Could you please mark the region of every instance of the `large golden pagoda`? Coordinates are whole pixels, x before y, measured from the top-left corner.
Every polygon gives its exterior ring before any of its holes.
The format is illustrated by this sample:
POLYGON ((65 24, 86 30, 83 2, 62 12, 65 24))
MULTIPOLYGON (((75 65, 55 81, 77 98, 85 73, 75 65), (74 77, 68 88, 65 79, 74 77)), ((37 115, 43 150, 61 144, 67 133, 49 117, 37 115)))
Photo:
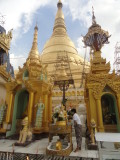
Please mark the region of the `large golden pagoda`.
POLYGON ((87 34, 84 37, 84 41, 85 45, 90 47, 92 51, 91 54, 92 52, 91 64, 90 73, 87 74, 85 81, 85 98, 87 110, 87 124, 90 131, 91 127, 91 120, 95 120, 97 129, 97 131, 102 132, 120 132, 120 76, 116 75, 114 71, 111 74, 109 73, 110 69, 110 62, 106 63, 106 59, 101 58, 101 49, 103 45, 109 43, 108 38, 110 37, 108 32, 103 30, 99 24, 97 24, 96 19, 94 15, 94 11, 93 10, 92 25, 89 29, 87 34))
MULTIPOLYGON (((56 81, 57 77, 62 80, 62 77, 60 76, 61 72, 60 67, 64 65, 64 76, 65 74, 67 78, 72 78, 74 81, 74 86, 71 86, 69 90, 66 92, 66 96, 69 101, 68 106, 71 103, 75 105, 77 105, 81 102, 79 101, 83 101, 83 92, 83 88, 84 87, 80 88, 82 81, 83 83, 82 76, 83 70, 85 71, 83 72, 88 72, 89 68, 89 63, 87 62, 84 63, 84 59, 79 55, 77 50, 75 46, 69 37, 67 33, 66 24, 65 26, 64 16, 62 11, 62 7, 63 5, 61 1, 62 0, 59 0, 58 4, 57 5, 58 9, 56 14, 55 19, 52 36, 50 38, 46 43, 44 46, 41 57, 42 63, 48 65, 48 77, 52 77, 54 81, 55 79, 56 81)), ((60 103, 62 96, 62 91, 61 91, 56 87, 54 87, 53 94, 53 106, 57 105, 60 103)))
POLYGON ((29 126, 33 128, 33 132, 35 133, 48 132, 49 128, 48 125, 51 120, 52 114, 51 86, 47 78, 47 73, 46 66, 43 66, 40 59, 37 43, 38 29, 37 25, 35 28, 34 35, 33 43, 28 57, 22 68, 19 67, 19 70, 15 80, 14 81, 10 81, 6 84, 7 94, 6 99, 7 109, 4 121, 2 126, 1 127, 0 131, 5 132, 7 136, 9 136, 19 132, 20 128, 20 124, 23 116, 25 115, 29 118, 28 119, 29 126), (42 109, 43 114, 40 113, 40 110, 38 113, 38 108, 39 110, 42 103, 45 106, 43 111, 42 109))

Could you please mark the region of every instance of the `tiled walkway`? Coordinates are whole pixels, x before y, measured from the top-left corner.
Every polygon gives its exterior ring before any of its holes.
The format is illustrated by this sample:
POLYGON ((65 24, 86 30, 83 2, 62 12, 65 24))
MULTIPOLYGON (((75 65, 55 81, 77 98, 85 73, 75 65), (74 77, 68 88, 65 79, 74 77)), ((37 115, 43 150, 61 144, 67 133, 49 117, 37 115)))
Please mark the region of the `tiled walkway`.
MULTIPOLYGON (((14 152, 20 153, 24 153, 37 154, 35 153, 42 154, 46 154, 46 148, 48 144, 48 138, 42 138, 44 139, 34 141, 34 142, 26 147, 15 146, 14 148, 14 152)), ((77 152, 78 153, 71 152, 70 156, 75 157, 79 157, 94 158, 98 158, 98 151, 90 150, 86 150, 85 143, 85 138, 83 138, 82 141, 82 147, 81 151, 77 152)), ((13 150, 12 144, 16 142, 15 140, 8 140, 4 139, 6 140, 0 140, 0 151, 7 152, 12 152, 13 150)), ((73 149, 75 149, 76 145, 75 138, 73 138, 73 149)))

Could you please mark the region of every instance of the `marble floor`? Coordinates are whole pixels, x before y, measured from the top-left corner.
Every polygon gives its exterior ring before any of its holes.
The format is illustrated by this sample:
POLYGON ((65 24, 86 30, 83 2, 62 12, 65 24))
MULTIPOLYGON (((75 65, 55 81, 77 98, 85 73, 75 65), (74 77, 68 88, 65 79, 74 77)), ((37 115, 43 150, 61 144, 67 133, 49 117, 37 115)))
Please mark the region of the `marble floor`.
MULTIPOLYGON (((48 144, 48 138, 42 138, 44 139, 34 141, 33 143, 25 147, 15 146, 14 147, 14 152, 25 153, 37 154, 35 153, 42 154, 46 154, 46 148, 48 144)), ((76 153, 75 152, 71 152, 70 156, 84 157, 89 158, 98 158, 98 151, 94 150, 87 150, 85 144, 85 138, 82 138, 82 149, 76 153)), ((0 151, 7 152, 12 152, 13 150, 13 146, 11 145, 17 141, 14 140, 10 140, 4 139, 6 140, 1 139, 3 140, 0 140, 0 151)), ((75 149, 76 145, 75 137, 73 137, 73 150, 75 149)))

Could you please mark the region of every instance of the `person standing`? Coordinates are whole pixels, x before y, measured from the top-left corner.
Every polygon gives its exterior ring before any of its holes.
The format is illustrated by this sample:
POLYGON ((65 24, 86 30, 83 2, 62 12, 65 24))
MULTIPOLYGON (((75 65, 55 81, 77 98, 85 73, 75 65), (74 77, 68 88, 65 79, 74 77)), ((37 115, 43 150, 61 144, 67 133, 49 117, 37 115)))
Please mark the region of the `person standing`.
POLYGON ((73 108, 71 111, 72 115, 73 115, 73 119, 74 123, 75 133, 77 145, 77 147, 74 152, 76 152, 80 150, 81 150, 82 138, 82 124, 79 116, 76 112, 76 109, 73 108))

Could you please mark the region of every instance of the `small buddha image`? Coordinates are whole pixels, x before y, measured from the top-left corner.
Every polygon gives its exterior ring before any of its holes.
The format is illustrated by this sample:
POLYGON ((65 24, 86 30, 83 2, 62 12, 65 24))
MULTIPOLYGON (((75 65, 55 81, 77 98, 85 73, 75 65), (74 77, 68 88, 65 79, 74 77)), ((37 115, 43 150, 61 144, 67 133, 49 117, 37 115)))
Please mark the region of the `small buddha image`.
POLYGON ((63 105, 62 104, 59 111, 58 120, 59 121, 66 121, 67 119, 67 113, 65 109, 65 106, 63 105))
POLYGON ((54 108, 53 119, 55 124, 60 125, 58 124, 65 125, 67 124, 67 113, 65 109, 65 106, 62 104, 54 108))
POLYGON ((56 150, 62 150, 62 144, 59 138, 56 143, 56 150))

